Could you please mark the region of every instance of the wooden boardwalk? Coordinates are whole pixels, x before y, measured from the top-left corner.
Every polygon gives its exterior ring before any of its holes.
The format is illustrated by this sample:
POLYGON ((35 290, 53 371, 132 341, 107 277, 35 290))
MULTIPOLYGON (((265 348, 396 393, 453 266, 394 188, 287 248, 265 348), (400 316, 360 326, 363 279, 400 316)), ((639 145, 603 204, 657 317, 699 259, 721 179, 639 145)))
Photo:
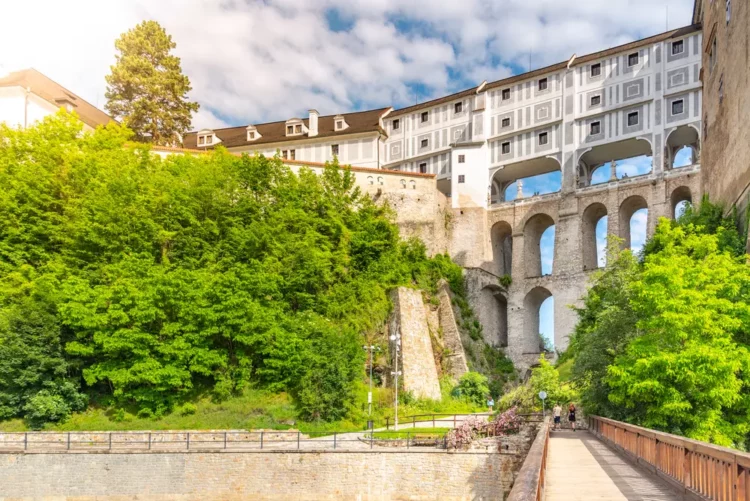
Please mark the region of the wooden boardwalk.
POLYGON ((684 498, 655 476, 633 465, 587 431, 566 431, 551 432, 548 450, 545 495, 546 500, 562 501, 589 500, 648 501, 670 501, 684 498))

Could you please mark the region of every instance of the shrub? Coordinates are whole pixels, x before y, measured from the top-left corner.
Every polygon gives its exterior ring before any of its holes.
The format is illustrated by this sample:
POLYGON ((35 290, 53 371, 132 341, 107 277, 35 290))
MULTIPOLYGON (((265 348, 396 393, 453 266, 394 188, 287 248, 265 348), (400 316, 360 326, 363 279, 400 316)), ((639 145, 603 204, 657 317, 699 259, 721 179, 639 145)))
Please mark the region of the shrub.
POLYGON ((463 398, 481 406, 486 402, 486 399, 490 394, 487 377, 479 373, 470 371, 464 374, 460 379, 455 391, 456 396, 463 398))

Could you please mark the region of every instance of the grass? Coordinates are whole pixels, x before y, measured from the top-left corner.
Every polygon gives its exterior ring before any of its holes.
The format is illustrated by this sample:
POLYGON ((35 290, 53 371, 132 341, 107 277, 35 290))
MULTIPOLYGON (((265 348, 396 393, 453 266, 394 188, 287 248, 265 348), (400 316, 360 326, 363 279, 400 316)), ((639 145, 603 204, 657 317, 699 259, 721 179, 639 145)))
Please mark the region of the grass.
MULTIPOLYGON (((193 406, 179 408, 169 414, 157 418, 139 417, 134 413, 93 405, 83 412, 73 414, 67 422, 47 425, 43 430, 54 431, 115 431, 138 430, 184 430, 273 429, 278 430, 297 429, 303 432, 333 432, 360 431, 365 429, 369 417, 367 411, 367 387, 363 384, 357 388, 356 401, 350 408, 347 419, 331 422, 306 422, 298 419, 296 407, 291 397, 285 393, 271 393, 261 389, 248 389, 244 393, 221 402, 215 402, 208 397, 192 401, 193 406)), ((417 400, 406 398, 399 403, 399 415, 402 420, 411 415, 438 413, 464 413, 483 412, 485 409, 463 400, 451 398, 445 390, 442 401, 417 400)), ((373 418, 376 427, 384 426, 386 417, 393 421, 394 414, 392 389, 373 388, 373 418)), ((0 432, 16 432, 30 430, 21 419, 0 421, 0 432)))
POLYGON ((452 429, 448 428, 441 428, 415 428, 406 430, 392 431, 386 431, 374 432, 374 439, 399 439, 414 438, 415 436, 419 436, 423 438, 441 438, 452 429))

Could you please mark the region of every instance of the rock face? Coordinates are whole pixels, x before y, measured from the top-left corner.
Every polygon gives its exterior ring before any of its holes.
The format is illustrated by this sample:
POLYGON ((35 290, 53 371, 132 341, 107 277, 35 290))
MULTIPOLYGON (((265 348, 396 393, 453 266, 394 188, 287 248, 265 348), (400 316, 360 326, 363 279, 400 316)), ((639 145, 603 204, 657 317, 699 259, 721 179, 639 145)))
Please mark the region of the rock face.
POLYGON ((442 337, 444 345, 447 351, 447 355, 443 355, 447 358, 447 370, 450 375, 457 380, 464 374, 468 372, 468 368, 464 351, 453 310, 449 285, 445 280, 442 280, 438 287, 438 298, 440 303, 439 312, 440 325, 442 332, 442 337))
POLYGON ((437 400, 441 398, 440 388, 426 311, 421 291, 400 286, 391 293, 394 310, 389 323, 389 329, 390 335, 401 334, 401 344, 400 368, 403 373, 403 388, 418 398, 427 398, 437 400))

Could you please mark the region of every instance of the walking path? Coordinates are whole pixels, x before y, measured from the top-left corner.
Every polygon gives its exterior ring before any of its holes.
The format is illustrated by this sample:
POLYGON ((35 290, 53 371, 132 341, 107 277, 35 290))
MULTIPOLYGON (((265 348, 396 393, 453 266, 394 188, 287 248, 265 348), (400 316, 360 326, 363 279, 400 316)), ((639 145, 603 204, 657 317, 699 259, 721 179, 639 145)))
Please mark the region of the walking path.
POLYGON ((560 431, 551 433, 547 461, 545 500, 585 501, 589 500, 646 501, 669 501, 683 499, 678 494, 656 477, 641 469, 634 466, 586 431, 560 431))

